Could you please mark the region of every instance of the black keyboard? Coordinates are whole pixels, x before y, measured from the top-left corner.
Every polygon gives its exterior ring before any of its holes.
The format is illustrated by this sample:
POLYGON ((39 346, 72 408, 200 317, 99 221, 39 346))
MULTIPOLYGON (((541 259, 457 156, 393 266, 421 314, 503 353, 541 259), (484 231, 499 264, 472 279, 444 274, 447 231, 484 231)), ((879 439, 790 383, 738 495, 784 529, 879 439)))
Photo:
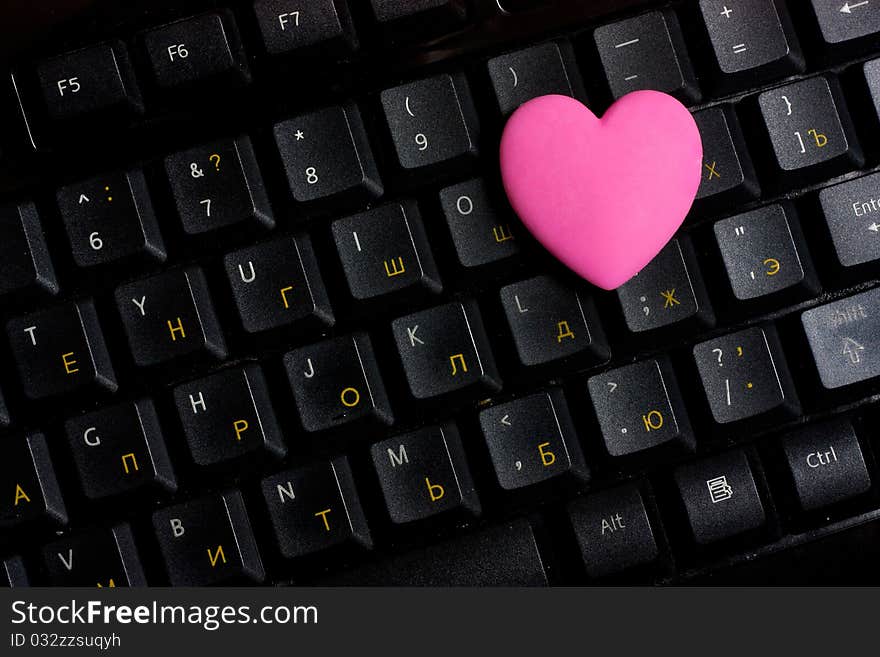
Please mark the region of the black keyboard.
MULTIPOLYGON (((880 502, 877 457, 880 423, 880 3, 833 0, 687 0, 676 2, 545 0, 201 0, 192 2, 98 3, 55 27, 7 35, 22 43, 0 61, 0 380, 0 583, 11 585, 405 584, 760 583, 880 583, 880 502), (505 119, 525 100, 548 93, 572 95, 601 115, 615 99, 641 88, 672 93, 692 109, 704 140, 705 159, 699 197, 683 228, 643 272, 614 293, 594 289, 557 264, 528 235, 504 201, 496 152, 505 119)), ((0 23, 17 26, 15 8, 0 10, 0 23)))

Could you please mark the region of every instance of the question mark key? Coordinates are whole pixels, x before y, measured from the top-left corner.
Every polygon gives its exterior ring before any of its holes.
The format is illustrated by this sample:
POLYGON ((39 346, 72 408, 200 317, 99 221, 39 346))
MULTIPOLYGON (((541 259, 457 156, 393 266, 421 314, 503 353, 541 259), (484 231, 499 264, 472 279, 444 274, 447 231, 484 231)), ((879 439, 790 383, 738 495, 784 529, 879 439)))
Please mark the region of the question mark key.
POLYGON ((190 235, 197 235, 243 223, 251 223, 270 227, 274 226, 271 209, 250 139, 244 136, 235 139, 219 140, 170 155, 164 161, 165 172, 172 190, 177 211, 185 232, 190 235))
POLYGON ((718 424, 726 424, 767 415, 791 416, 799 412, 799 401, 784 356, 775 327, 768 324, 747 329, 698 344, 693 349, 693 355, 700 377, 704 393, 714 419, 718 424))

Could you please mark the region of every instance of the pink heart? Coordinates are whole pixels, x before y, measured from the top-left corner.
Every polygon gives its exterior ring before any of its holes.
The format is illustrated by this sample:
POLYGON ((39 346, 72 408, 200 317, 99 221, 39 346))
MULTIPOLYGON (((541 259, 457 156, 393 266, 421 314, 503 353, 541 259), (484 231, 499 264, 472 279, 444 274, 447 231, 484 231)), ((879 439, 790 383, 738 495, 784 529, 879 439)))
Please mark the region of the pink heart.
POLYGON ((669 241, 684 220, 695 199, 702 173, 702 141, 693 117, 681 103, 669 95, 652 91, 637 91, 622 98, 612 106, 601 120, 576 99, 557 95, 539 97, 524 104, 510 117, 501 140, 500 159, 503 182, 512 207, 532 234, 565 265, 595 285, 608 290, 618 288, 645 267, 669 241))

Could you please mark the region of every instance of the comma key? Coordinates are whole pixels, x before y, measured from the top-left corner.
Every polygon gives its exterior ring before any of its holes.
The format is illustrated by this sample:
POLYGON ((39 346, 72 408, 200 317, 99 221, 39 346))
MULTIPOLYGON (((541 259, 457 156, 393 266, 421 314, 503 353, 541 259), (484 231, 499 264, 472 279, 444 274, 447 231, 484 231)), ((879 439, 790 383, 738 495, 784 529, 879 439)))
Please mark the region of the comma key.
POLYGON ((880 375, 880 358, 877 353, 880 343, 880 289, 875 289, 811 309, 802 314, 801 319, 822 384, 827 389, 834 389, 867 380, 880 375))

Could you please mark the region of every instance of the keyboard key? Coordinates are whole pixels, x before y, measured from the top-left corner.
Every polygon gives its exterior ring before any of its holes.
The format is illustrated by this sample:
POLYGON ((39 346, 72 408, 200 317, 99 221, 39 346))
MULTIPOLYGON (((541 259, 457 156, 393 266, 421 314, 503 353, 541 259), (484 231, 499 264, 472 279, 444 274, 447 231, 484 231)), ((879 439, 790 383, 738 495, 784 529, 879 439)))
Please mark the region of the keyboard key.
POLYGON ((503 12, 511 14, 519 12, 531 10, 547 6, 547 5, 554 0, 496 0, 496 3, 499 8, 503 12))
POLYGON ((454 302, 402 317, 392 322, 392 329, 398 353, 404 368, 410 392, 415 399, 426 400, 457 392, 487 392, 500 390, 501 383, 479 312, 473 300, 464 303, 454 302))
POLYGON ((292 7, 284 0, 255 0, 254 9, 265 49, 269 54, 276 55, 316 51, 338 53, 343 53, 356 47, 357 41, 348 8, 344 0, 312 0, 305 6, 292 7))
POLYGON ((49 453, 45 437, 41 434, 32 434, 25 437, 5 438, 4 443, 4 455, 0 463, 0 489, 11 492, 0 500, 0 528, 9 529, 22 523, 38 520, 49 520, 54 524, 67 524, 67 513, 49 453))
POLYGON ((239 250, 226 256, 224 262, 227 276, 234 294, 239 317, 245 330, 251 333, 292 326, 302 328, 332 326, 335 321, 323 280, 319 271, 311 241, 306 234, 285 237, 239 250))
POLYGON ((849 268, 875 261, 880 259, 880 174, 873 174, 824 189, 819 193, 823 214, 831 235, 837 260, 842 267, 849 268))
POLYGON ((6 405, 3 395, 2 390, 0 390, 0 427, 4 427, 9 426, 10 422, 11 422, 9 412, 6 405))
POLYGON ((591 300, 549 276, 539 276, 503 287, 500 295, 508 325, 513 336, 519 363, 524 366, 544 365, 561 359, 578 356, 595 365, 608 360, 610 353, 607 342, 591 300))
POLYGON ((706 545, 759 529, 765 525, 766 516, 749 460, 743 450, 736 450, 676 468, 675 481, 684 505, 694 538, 699 545, 706 545))
POLYGON ((336 248, 342 264, 350 294, 356 301, 363 302, 394 295, 398 298, 440 291, 442 286, 423 226, 418 206, 412 201, 386 205, 333 222, 331 227, 336 248))
POLYGON ((864 63, 864 72, 866 80, 874 106, 877 117, 880 118, 880 58, 864 63))
POLYGON ((59 189, 56 195, 57 204, 70 242, 72 258, 78 267, 87 267, 112 263, 138 256, 147 256, 152 259, 163 261, 167 255, 143 173, 139 168, 127 171, 100 176, 59 189))
POLYGON ((655 562, 660 555, 653 527, 638 485, 630 484, 620 488, 594 493, 571 502, 567 508, 570 521, 575 533, 587 574, 590 578, 598 578, 617 574, 623 571, 655 562))
POLYGON ((203 273, 199 268, 189 267, 185 269, 172 270, 153 277, 118 287, 115 294, 116 305, 124 324, 131 352, 136 364, 140 366, 150 366, 168 362, 181 357, 204 353, 220 359, 226 357, 226 346, 213 307, 203 273))
POLYGON ((486 441, 499 485, 506 490, 513 490, 565 475, 572 475, 587 481, 589 474, 563 394, 560 389, 554 389, 549 392, 538 393, 483 410, 479 417, 483 436, 486 441))
POLYGON ((333 202, 337 205, 353 205, 373 200, 383 195, 383 187, 359 110, 353 103, 323 109, 278 123, 273 128, 276 143, 280 152, 293 198, 301 203, 333 202))
POLYGON ((490 199, 485 183, 480 179, 475 179, 443 189, 440 193, 440 201, 446 222, 452 236, 458 264, 464 269, 472 269, 496 263, 518 255, 520 250, 518 241, 511 225, 507 220, 502 218, 490 199))
POLYGON ((697 344, 692 351, 712 414, 716 422, 724 424, 758 416, 773 411, 780 411, 786 414, 796 413, 799 409, 799 404, 775 329, 769 325, 761 327, 754 327, 697 344))
POLYGON ((577 66, 574 52, 570 42, 563 40, 558 40, 533 46, 490 59, 487 66, 497 105, 501 114, 507 116, 527 101, 540 96, 552 94, 569 96, 585 100, 586 94, 577 66))
POLYGON ((880 289, 873 289, 804 312, 801 317, 802 322, 822 384, 827 389, 833 389, 868 380, 880 374, 880 358, 875 354, 880 347, 880 328, 877 323, 880 313, 880 289))
POLYGON ((295 558, 345 544, 352 544, 367 548, 372 547, 372 541, 366 519, 354 484, 351 469, 345 456, 329 462, 324 462, 285 471, 261 480, 262 492, 271 517, 273 529, 282 555, 288 558, 295 558))
POLYGON ((727 203, 741 201, 758 197, 760 193, 760 188, 741 128, 732 107, 727 105, 722 105, 695 113, 694 118, 698 126, 702 139, 704 151, 703 175, 697 195, 697 200, 709 200, 727 203))
POLYGON ((99 588, 120 587, 143 587, 147 584, 130 526, 126 523, 121 523, 108 530, 91 530, 57 540, 43 547, 42 554, 50 585, 64 587, 95 587, 99 588))
POLYGON ((31 202, 16 206, 12 205, 0 206, 0 295, 38 288, 45 292, 53 294, 58 291, 58 285, 36 208, 31 202))
POLYGON ((688 101, 698 101, 701 96, 693 69, 688 56, 677 18, 672 10, 652 12, 600 27, 594 31, 594 38, 604 70, 607 82, 615 99, 637 90, 650 89, 672 94, 688 101))
POLYGON ((235 31, 230 29, 232 17, 225 13, 211 13, 183 20, 151 30, 142 36, 156 86, 166 90, 184 88, 211 82, 219 83, 223 79, 241 81, 247 78, 247 69, 235 31))
POLYGON ((61 55, 41 62, 37 67, 37 75, 43 99, 49 118, 57 121, 81 118, 88 115, 92 116, 117 114, 123 115, 144 110, 140 95, 126 50, 121 43, 106 43, 61 55))
POLYGON ((811 0, 812 7, 818 21, 824 42, 828 44, 835 45, 858 39, 870 35, 880 33, 880 7, 873 2, 863 2, 859 0, 847 0, 843 3, 826 0, 811 0))
POLYGON ((268 388, 259 365, 250 364, 242 367, 226 369, 206 377, 177 386, 173 391, 174 400, 189 450, 194 462, 200 466, 212 466, 263 451, 277 457, 285 456, 287 450, 268 392, 268 388))
POLYGON ((176 490, 177 484, 153 401, 142 399, 97 410, 69 420, 65 423, 65 432, 72 453, 83 491, 88 498, 94 500, 130 492, 149 486, 157 486, 170 491, 176 490))
POLYGON ((428 427, 374 444, 371 448, 372 461, 381 485, 387 510, 394 524, 402 524, 419 520, 453 509, 464 509, 475 515, 480 514, 480 505, 465 458, 458 432, 453 424, 428 427))
POLYGON ((800 182, 805 172, 812 171, 826 175, 860 166, 864 161, 839 83, 836 78, 819 76, 797 82, 762 93, 758 99, 765 126, 770 137, 775 157, 775 165, 782 175, 788 174, 800 182))
POLYGON ((7 325, 7 332, 25 394, 35 400, 89 388, 106 390, 112 392, 117 389, 116 377, 92 300, 64 304, 11 320, 7 325))
POLYGON ((290 351, 284 356, 284 363, 302 424, 306 431, 317 432, 364 420, 388 424, 393 423, 393 415, 369 337, 364 332, 349 336, 342 336, 290 351))
POLYGON ((871 481, 859 441, 850 422, 841 418, 797 430, 783 438, 782 443, 786 463, 792 478, 800 508, 805 511, 816 510, 866 493, 871 487, 871 481))
POLYGON ((249 137, 242 136, 235 139, 222 140, 173 154, 165 159, 165 171, 172 189, 178 214, 188 235, 197 235, 236 224, 244 223, 271 228, 275 223, 252 146, 249 137))
POLYGON ((701 325, 714 324, 714 316, 690 241, 684 236, 674 239, 637 275, 618 289, 616 293, 622 308, 626 324, 631 332, 640 333, 674 325, 680 328, 693 321, 701 325))
POLYGON ((370 0, 373 16, 385 34, 392 37, 392 43, 400 41, 415 41, 447 33, 461 26, 467 17, 467 0, 370 0))
POLYGON ((462 74, 453 75, 443 74, 383 91, 380 95, 386 121, 391 133, 399 165, 407 173, 430 171, 440 165, 451 171, 460 172, 460 166, 477 155, 479 128, 468 85, 462 74))
POLYGON ((483 530, 478 533, 455 539, 391 558, 386 561, 332 576, 324 585, 355 586, 547 586, 547 578, 532 528, 527 520, 518 520, 506 525, 483 530))
POLYGON ((751 300, 794 288, 799 288, 814 293, 818 291, 819 287, 793 205, 787 204, 775 204, 717 222, 714 226, 715 237, 721 253, 728 279, 736 299, 743 301, 751 300))
POLYGON ((587 385, 594 410, 598 419, 606 449, 611 456, 618 457, 637 453, 664 444, 671 445, 688 450, 693 450, 695 445, 694 437, 676 378, 669 361, 664 357, 617 368, 590 378, 587 385))
POLYGON ((797 38, 783 4, 780 0, 745 0, 735 3, 726 3, 722 0, 700 0, 701 13, 711 41, 715 62, 724 77, 730 76, 731 81, 737 80, 737 74, 748 74, 747 78, 739 75, 739 80, 747 80, 753 84, 756 79, 767 79, 803 71, 804 61, 797 38))
POLYGON ((153 514, 153 526, 163 555, 171 586, 202 586, 224 582, 241 581, 261 582, 265 573, 241 494, 235 490, 221 494, 213 494, 160 510, 153 514))
POLYGON ((13 556, 4 560, 0 566, 0 586, 12 588, 21 587, 30 587, 30 582, 24 562, 20 556, 13 556))

